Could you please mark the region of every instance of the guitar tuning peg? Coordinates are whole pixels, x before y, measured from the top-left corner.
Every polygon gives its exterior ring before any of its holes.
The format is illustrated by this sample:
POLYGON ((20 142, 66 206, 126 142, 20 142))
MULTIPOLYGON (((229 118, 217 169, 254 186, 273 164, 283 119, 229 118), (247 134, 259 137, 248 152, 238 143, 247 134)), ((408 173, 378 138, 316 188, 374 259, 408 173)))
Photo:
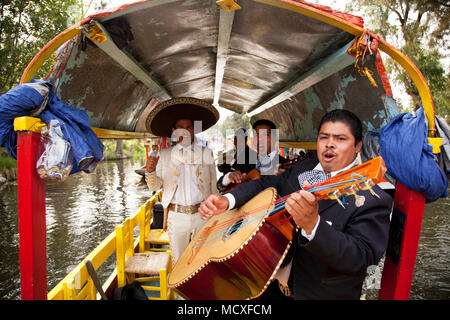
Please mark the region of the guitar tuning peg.
POLYGON ((369 190, 369 191, 372 195, 373 196, 378 198, 379 200, 380 198, 380 196, 373 191, 372 187, 376 186, 375 185, 371 178, 367 180, 359 183, 358 186, 361 190, 369 190))
POLYGON ((336 198, 335 200, 340 204, 342 208, 346 209, 344 205, 340 199, 341 198, 336 198))
POLYGON ((341 189, 342 193, 346 195, 355 195, 359 189, 360 188, 356 185, 352 185, 341 189))
POLYGON ((355 203, 356 201, 357 191, 359 191, 359 187, 355 184, 341 189, 341 192, 345 195, 349 195, 347 196, 353 195, 355 198, 355 203))
POLYGON ((341 201, 340 198, 342 195, 339 190, 335 190, 335 191, 328 193, 327 196, 329 199, 336 200, 345 210, 345 207, 341 201))

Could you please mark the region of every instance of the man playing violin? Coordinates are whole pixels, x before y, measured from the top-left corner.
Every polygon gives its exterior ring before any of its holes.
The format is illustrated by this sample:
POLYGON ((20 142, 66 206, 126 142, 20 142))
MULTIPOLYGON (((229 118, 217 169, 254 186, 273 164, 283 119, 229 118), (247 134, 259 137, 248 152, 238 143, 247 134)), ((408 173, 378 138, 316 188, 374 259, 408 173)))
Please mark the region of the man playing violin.
POLYGON ((235 131, 233 139, 234 147, 234 155, 231 164, 226 162, 218 165, 218 170, 224 174, 219 179, 217 183, 217 187, 220 192, 223 192, 239 178, 239 180, 245 177, 246 174, 255 169, 257 158, 257 153, 247 145, 247 132, 244 128, 240 128, 235 131))
MULTIPOLYGON (((252 170, 254 169, 258 170, 258 174, 251 178, 253 179, 262 175, 278 175, 286 170, 279 166, 288 161, 288 160, 281 156, 278 150, 277 143, 277 129, 274 123, 268 120, 262 119, 255 122, 252 126, 256 135, 256 145, 257 157, 252 157, 253 150, 250 149, 250 157, 243 159, 237 158, 232 167, 236 169, 226 173, 219 179, 217 186, 220 191, 226 190, 227 186, 231 184, 238 184, 250 179, 245 179, 251 170, 244 170, 249 168, 247 162, 252 165, 251 161, 255 161, 252 170)), ((235 137, 241 138, 235 141, 235 145, 243 140, 246 145, 246 134, 244 131, 244 138, 241 133, 240 135, 235 137)))
POLYGON ((293 219, 298 229, 291 248, 292 258, 286 258, 276 276, 281 285, 287 284, 295 299, 359 299, 367 268, 378 263, 387 248, 392 198, 376 185, 372 191, 379 197, 373 197, 369 191, 360 191, 358 197, 347 196, 339 202, 332 200, 318 200, 313 194, 303 190, 295 192, 303 187, 325 181, 328 177, 333 176, 358 164, 357 155, 362 146, 362 124, 355 114, 346 110, 334 110, 324 115, 319 125, 317 141, 317 155, 299 163, 291 170, 276 176, 264 176, 258 180, 254 180, 240 186, 224 195, 212 194, 200 205, 199 212, 203 219, 243 205, 261 191, 269 187, 275 187, 281 197, 291 194, 286 201, 285 207, 293 219))

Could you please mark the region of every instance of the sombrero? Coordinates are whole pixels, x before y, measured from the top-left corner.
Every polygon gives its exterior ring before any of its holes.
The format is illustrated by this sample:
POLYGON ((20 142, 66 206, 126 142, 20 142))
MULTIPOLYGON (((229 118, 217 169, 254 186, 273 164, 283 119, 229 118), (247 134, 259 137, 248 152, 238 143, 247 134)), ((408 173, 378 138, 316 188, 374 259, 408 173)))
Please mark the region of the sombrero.
POLYGON ((215 124, 219 118, 219 111, 210 104, 203 100, 189 97, 178 97, 160 103, 151 111, 146 120, 146 127, 149 132, 155 136, 170 137, 172 133, 172 127, 177 120, 182 119, 190 119, 192 122, 197 121, 202 121, 202 132, 215 124))

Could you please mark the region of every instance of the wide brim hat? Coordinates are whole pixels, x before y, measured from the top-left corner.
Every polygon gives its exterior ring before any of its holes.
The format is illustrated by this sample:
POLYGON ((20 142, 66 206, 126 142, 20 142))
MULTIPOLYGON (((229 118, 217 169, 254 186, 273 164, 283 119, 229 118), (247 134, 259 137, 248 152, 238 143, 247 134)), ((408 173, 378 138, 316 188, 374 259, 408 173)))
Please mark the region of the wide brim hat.
POLYGON ((155 136, 170 137, 172 133, 172 127, 177 120, 182 119, 190 119, 194 124, 194 121, 202 121, 202 132, 213 126, 219 119, 219 112, 215 107, 203 100, 190 97, 178 97, 160 103, 152 109, 146 120, 146 127, 149 132, 155 136))

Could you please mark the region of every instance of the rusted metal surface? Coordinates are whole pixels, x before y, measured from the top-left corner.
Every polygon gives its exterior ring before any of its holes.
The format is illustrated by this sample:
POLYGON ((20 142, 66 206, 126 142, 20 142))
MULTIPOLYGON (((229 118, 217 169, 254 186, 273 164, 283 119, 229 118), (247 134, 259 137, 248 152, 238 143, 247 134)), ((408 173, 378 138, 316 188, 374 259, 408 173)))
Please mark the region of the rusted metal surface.
MULTIPOLYGON (((363 130, 374 130, 387 124, 390 118, 398 113, 398 108, 392 98, 387 96, 378 73, 374 73, 374 78, 379 88, 374 88, 366 77, 361 77, 352 65, 296 95, 291 99, 286 100, 274 107, 258 114, 251 120, 266 119, 272 119, 279 129, 283 141, 315 141, 317 130, 321 117, 330 110, 344 108, 356 113, 363 123, 363 130)), ((375 70, 374 57, 370 57, 365 64, 371 70, 375 70)))
MULTIPOLYGON (((294 81, 320 64, 354 39, 353 35, 329 24, 289 10, 249 0, 243 0, 239 2, 242 7, 228 23, 228 47, 218 101, 220 106, 239 113, 254 110, 284 90, 294 81)), ((94 17, 114 40, 115 45, 129 56, 134 66, 148 73, 148 77, 171 97, 189 96, 213 102, 215 93, 216 69, 221 8, 212 0, 170 1, 150 0, 137 3, 112 12, 94 17)), ((50 78, 55 84, 56 92, 64 102, 88 111, 92 125, 101 128, 129 131, 144 132, 146 128, 142 124, 152 108, 167 97, 155 88, 151 89, 116 61, 110 52, 104 50, 83 35, 66 45, 50 78)), ((352 65, 339 71, 297 94, 254 116, 252 121, 262 118, 272 119, 281 128, 280 141, 314 141, 318 122, 323 113, 333 108, 344 108, 354 111, 362 119, 366 129, 377 129, 399 111, 392 98, 385 92, 372 56, 366 62, 379 86, 375 89, 367 79, 360 76, 352 65)), ((86 23, 85 31, 89 29, 86 23)))
POLYGON ((55 83, 56 93, 65 103, 88 111, 92 126, 111 129, 134 131, 130 129, 135 127, 140 114, 149 102, 153 93, 132 75, 123 69, 100 50, 88 41, 83 51, 80 37, 73 45, 70 55, 66 63, 65 68, 55 83))

